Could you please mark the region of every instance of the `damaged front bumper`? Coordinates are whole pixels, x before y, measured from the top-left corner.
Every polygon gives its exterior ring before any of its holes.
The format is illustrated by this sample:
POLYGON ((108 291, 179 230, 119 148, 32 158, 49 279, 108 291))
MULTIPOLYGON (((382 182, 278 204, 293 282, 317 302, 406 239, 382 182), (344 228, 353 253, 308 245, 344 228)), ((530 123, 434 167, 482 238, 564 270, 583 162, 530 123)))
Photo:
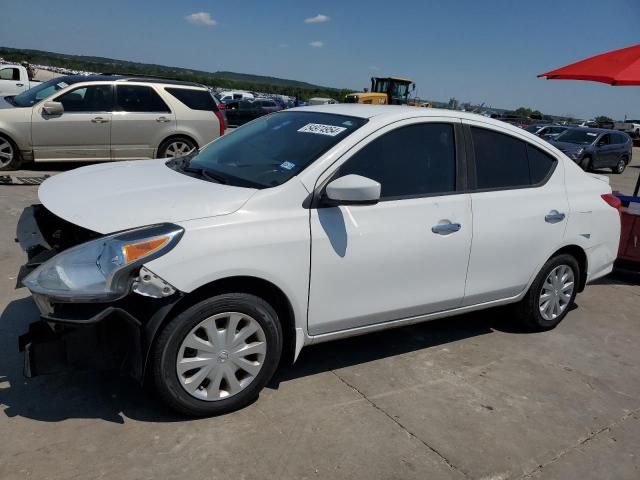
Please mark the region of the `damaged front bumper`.
MULTIPOLYGON (((182 294, 142 266, 136 279, 132 281, 130 293, 118 300, 107 302, 67 302, 33 292, 33 298, 40 312, 40 320, 30 324, 28 331, 19 337, 18 348, 24 355, 24 374, 28 377, 58 372, 71 368, 109 369, 118 368, 139 380, 143 380, 146 363, 154 336, 175 304, 182 298, 182 294)), ((19 220, 16 240, 27 254, 27 263, 20 269, 17 288, 22 287, 22 281, 30 272, 63 250, 100 236, 100 234, 86 230, 60 219, 40 205, 35 205, 24 210, 19 220)))

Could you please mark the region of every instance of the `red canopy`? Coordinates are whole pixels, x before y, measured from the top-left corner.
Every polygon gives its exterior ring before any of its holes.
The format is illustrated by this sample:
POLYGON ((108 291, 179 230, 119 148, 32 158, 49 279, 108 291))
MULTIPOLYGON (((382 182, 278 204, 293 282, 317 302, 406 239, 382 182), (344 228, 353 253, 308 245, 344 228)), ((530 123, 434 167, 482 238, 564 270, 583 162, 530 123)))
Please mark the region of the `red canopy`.
POLYGON ((617 86, 630 85, 640 85, 640 44, 629 47, 597 55, 552 71, 538 75, 538 77, 547 77, 547 79, 578 80, 595 81, 617 86))

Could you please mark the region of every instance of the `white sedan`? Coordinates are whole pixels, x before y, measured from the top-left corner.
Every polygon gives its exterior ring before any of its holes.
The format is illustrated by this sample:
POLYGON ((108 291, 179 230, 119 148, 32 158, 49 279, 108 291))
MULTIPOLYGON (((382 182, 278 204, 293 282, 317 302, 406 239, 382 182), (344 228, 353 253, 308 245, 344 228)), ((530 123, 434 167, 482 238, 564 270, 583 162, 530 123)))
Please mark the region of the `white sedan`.
POLYGON ((194 415, 220 414, 241 407, 253 400, 273 375, 281 359, 294 360, 306 345, 512 303, 517 318, 531 330, 552 330, 565 316, 585 284, 610 272, 617 253, 620 231, 619 205, 605 177, 585 173, 566 156, 540 138, 502 122, 455 111, 390 106, 326 105, 284 111, 258 119, 184 158, 88 166, 45 180, 38 193, 42 204, 23 213, 17 235, 30 257, 29 268, 38 265, 22 282, 33 294, 43 316, 21 339, 29 374, 52 370, 51 338, 72 345, 87 331, 84 346, 97 339, 115 338, 117 347, 127 346, 125 368, 140 381, 150 375, 162 399, 175 409, 194 415), (95 329, 109 330, 111 335, 95 335, 95 329), (45 339, 49 348, 39 349, 45 339))

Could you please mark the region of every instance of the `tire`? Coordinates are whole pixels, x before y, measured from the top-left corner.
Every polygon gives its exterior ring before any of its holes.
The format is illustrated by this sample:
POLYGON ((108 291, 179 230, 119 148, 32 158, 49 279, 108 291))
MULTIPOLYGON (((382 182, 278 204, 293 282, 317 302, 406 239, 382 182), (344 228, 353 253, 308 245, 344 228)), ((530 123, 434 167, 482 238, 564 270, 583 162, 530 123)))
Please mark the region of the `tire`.
POLYGON ((22 164, 22 159, 19 150, 15 144, 10 138, 0 134, 0 171, 7 171, 18 170, 22 164))
MULTIPOLYGON (((526 295, 515 307, 516 316, 526 329, 533 331, 544 331, 553 329, 564 319, 574 302, 577 291, 577 287, 580 276, 579 264, 573 256, 566 254, 560 254, 547 261, 536 277, 526 295), (569 290, 561 284, 555 284, 547 280, 555 272, 563 272, 563 268, 573 276, 572 287, 569 295, 569 290), (549 294, 550 309, 543 312, 543 308, 546 304, 542 297, 544 293, 549 294), (555 298, 560 298, 557 316, 553 315, 555 298), (565 290, 566 297, 559 297, 553 293, 553 290, 560 291, 565 290)), ((567 285, 571 277, 567 275, 566 281, 567 285)))
POLYGON ((618 162, 616 166, 611 168, 612 172, 616 174, 621 174, 625 171, 627 164, 627 159, 623 156, 618 162))
POLYGON ((182 136, 177 136, 166 139, 160 146, 159 145, 157 158, 175 158, 186 155, 188 153, 192 150, 197 148, 196 143, 190 138, 182 136))
POLYGON ((590 156, 585 156, 580 160, 579 165, 585 172, 589 172, 591 170, 592 166, 592 161, 590 156))
POLYGON ((272 377, 279 363, 282 351, 282 330, 276 311, 266 302, 257 296, 241 293, 221 295, 199 302, 178 315, 167 324, 160 334, 155 345, 152 360, 153 382, 160 397, 171 409, 190 416, 209 416, 222 414, 242 408, 256 399, 259 393, 272 377), (233 341, 227 341, 231 325, 236 339, 246 336, 243 342, 237 344, 233 341), (189 369, 192 358, 201 358, 193 369, 189 369), (255 327, 256 333, 248 335, 255 327), (264 352, 245 354, 241 352, 259 352, 264 352))

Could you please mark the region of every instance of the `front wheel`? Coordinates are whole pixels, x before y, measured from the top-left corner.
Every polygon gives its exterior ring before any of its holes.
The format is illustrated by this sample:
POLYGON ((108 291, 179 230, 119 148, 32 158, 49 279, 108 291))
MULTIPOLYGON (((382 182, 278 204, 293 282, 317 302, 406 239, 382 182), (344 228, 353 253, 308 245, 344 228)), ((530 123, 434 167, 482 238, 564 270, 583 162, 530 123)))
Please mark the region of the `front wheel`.
POLYGON ((587 156, 584 156, 581 161, 580 159, 579 165, 585 172, 589 172, 592 168, 592 164, 591 157, 587 156))
POLYGON ((0 135, 0 171, 18 170, 23 162, 18 149, 11 139, 4 136, 0 135))
POLYGON ((573 256, 566 254, 561 254, 550 259, 543 267, 535 279, 526 295, 516 306, 516 314, 526 328, 536 331, 545 331, 555 328, 567 314, 575 299, 580 272, 578 263, 573 256))
POLYGON ((282 330, 276 313, 272 307, 262 299, 253 295, 239 293, 221 295, 199 302, 175 317, 162 331, 155 346, 152 362, 155 386, 162 400, 175 411, 194 416, 205 416, 223 414, 243 407, 253 401, 275 372, 280 359, 282 348, 282 330))

